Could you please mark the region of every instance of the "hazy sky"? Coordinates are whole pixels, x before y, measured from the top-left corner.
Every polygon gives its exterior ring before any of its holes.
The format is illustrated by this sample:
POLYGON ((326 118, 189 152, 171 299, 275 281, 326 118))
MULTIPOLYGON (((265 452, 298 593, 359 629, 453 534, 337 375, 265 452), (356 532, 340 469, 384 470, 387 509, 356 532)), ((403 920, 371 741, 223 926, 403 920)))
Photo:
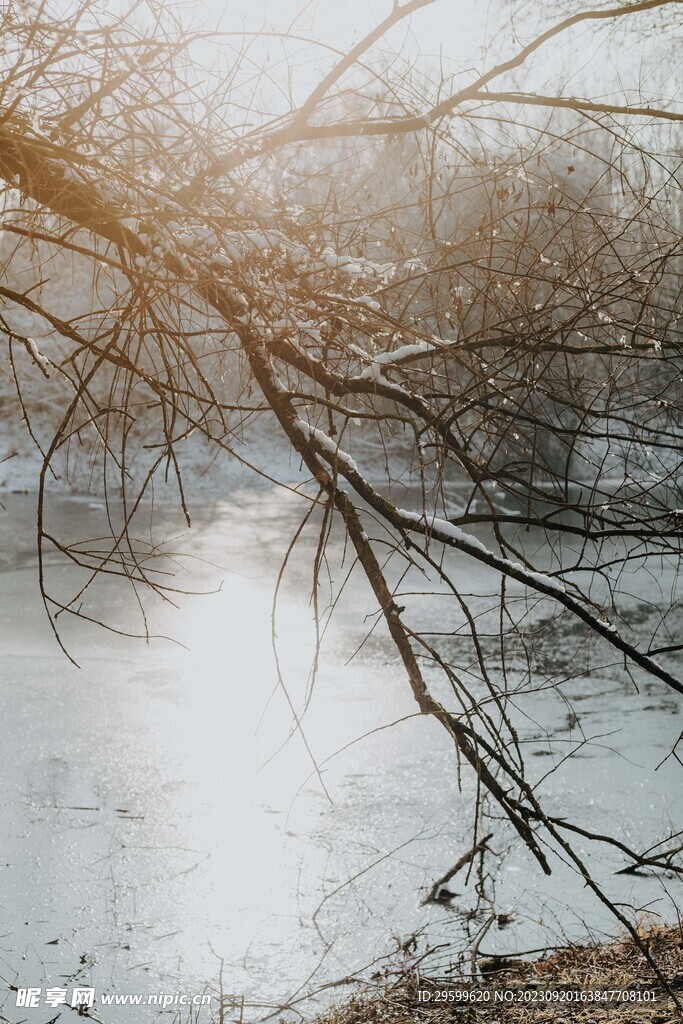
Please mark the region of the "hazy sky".
MULTIPOLYGON (((214 24, 219 18, 222 29, 237 30, 244 28, 251 32, 287 29, 342 50, 354 44, 388 14, 392 6, 391 0, 255 0, 199 0, 200 18, 214 24)), ((452 69, 453 64, 471 60, 491 34, 487 29, 487 2, 468 0, 437 0, 434 4, 404 20, 376 46, 374 52, 400 53, 406 59, 436 65, 441 59, 452 69)), ((297 76, 305 78, 310 74, 315 78, 332 58, 322 48, 307 69, 297 62, 297 76)), ((266 53, 271 64, 277 61, 278 47, 271 42, 255 42, 252 54, 255 60, 263 60, 266 53)), ((494 0, 499 18, 504 5, 494 0)))
MULTIPOLYGON (((392 0, 271 0, 228 0, 227 4, 219 0, 200 0, 201 6, 211 19, 221 15, 224 23, 243 24, 254 31, 266 25, 281 28, 287 26, 342 47, 364 34, 386 16, 393 6, 392 0)), ((451 55, 459 56, 466 53, 470 45, 482 37, 489 4, 483 0, 477 3, 472 0, 437 0, 434 4, 414 14, 390 39, 391 44, 412 34, 415 51, 439 53, 440 49, 451 55)))
MULTIPOLYGON (((374 27, 392 10, 393 0, 164 0, 166 7, 179 13, 185 23, 194 28, 219 29, 223 34, 210 43, 197 44, 204 67, 221 60, 221 76, 237 63, 236 52, 244 50, 248 38, 247 59, 241 61, 240 83, 281 93, 280 109, 301 100, 337 58, 324 45, 345 51, 374 27), (325 44, 315 47, 301 41, 289 41, 286 46, 269 33, 282 30, 325 44)), ((539 50, 521 71, 494 81, 492 89, 518 89, 619 101, 634 99, 639 80, 645 84, 644 94, 655 100, 680 94, 680 71, 674 60, 677 36, 680 41, 682 17, 676 33, 672 14, 653 11, 630 16, 626 19, 582 24, 539 50)), ((398 24, 367 56, 371 62, 384 54, 429 71, 431 81, 455 71, 463 73, 462 85, 501 59, 509 58, 541 31, 571 12, 605 4, 579 0, 437 0, 398 24)), ((101 0, 102 8, 109 16, 128 8, 132 0, 101 0)), ((72 0, 54 0, 59 5, 72 0)))
MULTIPOLYGON (((541 30, 571 11, 595 5, 559 1, 540 4, 535 0, 436 0, 432 5, 413 14, 383 39, 374 52, 398 53, 407 61, 437 70, 441 65, 445 71, 475 67, 479 71, 502 57, 509 57, 541 30), (509 18, 515 12, 514 24, 509 18)), ((675 70, 662 33, 650 33, 644 40, 642 30, 654 26, 657 13, 633 15, 626 23, 583 24, 557 44, 546 45, 533 59, 523 74, 528 75, 528 87, 540 89, 567 83, 577 95, 620 94, 620 84, 628 89, 641 74, 644 58, 655 94, 675 70)), ((199 0, 186 6, 187 15, 212 26, 219 22, 223 30, 238 32, 243 28, 251 32, 285 28, 341 49, 348 48, 390 12, 394 0, 226 0, 199 0)), ((261 38, 252 42, 250 54, 255 69, 267 63, 275 81, 293 67, 295 83, 305 89, 333 59, 321 49, 313 55, 309 48, 290 46, 288 53, 295 58, 286 62, 276 41, 261 38)), ((509 86, 514 80, 498 81, 492 88, 509 86)), ((517 79, 517 87, 524 83, 521 74, 517 79)), ((229 42, 220 44, 224 53, 229 42)), ((665 91, 672 95, 670 82, 665 91)))

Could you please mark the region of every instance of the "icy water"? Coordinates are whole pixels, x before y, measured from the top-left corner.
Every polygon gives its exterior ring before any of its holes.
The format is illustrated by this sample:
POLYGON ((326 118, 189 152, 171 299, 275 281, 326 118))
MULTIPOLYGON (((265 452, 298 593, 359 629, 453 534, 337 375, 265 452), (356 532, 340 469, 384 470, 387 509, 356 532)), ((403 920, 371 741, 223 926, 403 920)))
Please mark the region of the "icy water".
MULTIPOLYGON (((417 717, 398 662, 380 626, 362 643, 374 622, 374 606, 361 577, 351 576, 325 638, 318 673, 310 673, 315 638, 308 567, 316 549, 317 530, 305 533, 290 560, 275 619, 282 685, 278 685, 271 633, 273 590, 279 565, 305 507, 296 496, 245 490, 218 504, 196 509, 189 533, 171 511, 157 510, 155 536, 175 536, 162 567, 181 573, 171 583, 204 593, 148 604, 149 630, 171 639, 135 640, 62 616, 66 645, 80 667, 72 665, 56 645, 40 601, 35 554, 35 503, 31 495, 6 495, 0 518, 2 785, 0 800, 0 1020, 51 1022, 60 1007, 18 1008, 12 987, 94 987, 99 994, 215 993, 217 989, 269 1005, 285 1001, 388 957, 398 969, 404 954, 391 952, 412 933, 423 930, 419 945, 461 942, 466 911, 475 906, 474 880, 458 879, 452 907, 422 906, 425 891, 471 844, 472 779, 465 771, 459 785, 454 753, 438 725, 417 717), (302 727, 320 776, 292 719, 289 702, 299 710, 310 696, 302 727)), ((541 791, 548 809, 646 848, 662 839, 681 818, 681 767, 669 754, 683 728, 680 699, 658 681, 630 685, 599 651, 592 671, 581 672, 565 687, 572 709, 551 690, 520 699, 519 712, 530 772, 547 776, 541 791)), ((613 919, 587 892, 577 874, 556 860, 549 880, 516 844, 503 823, 493 823, 495 906, 512 918, 506 927, 489 930, 481 952, 530 950, 570 938, 600 938, 615 931, 613 919)), ((616 875, 625 859, 602 847, 589 862, 611 897, 672 920, 680 894, 673 878, 616 875)), ((677 582, 671 567, 633 574, 626 603, 635 629, 645 629, 677 582)), ((103 536, 103 509, 87 501, 53 497, 47 526, 62 539, 103 536)), ((123 629, 139 629, 139 613, 132 593, 112 578, 83 610, 123 629)), ((107 1023, 189 1019, 177 1006, 95 1007, 96 1016, 107 1023)), ((73 594, 77 575, 50 552, 47 577, 54 595, 73 594)), ((450 615, 439 592, 415 606, 416 618, 447 630, 450 615)), ((452 563, 472 592, 490 593, 494 578, 456 558, 452 563)), ((570 657, 586 637, 570 630, 558 636, 546 658, 570 657)), ((331 535, 329 570, 339 583, 348 571, 340 536, 331 535)), ((443 970, 449 953, 442 948, 436 960, 443 970)))

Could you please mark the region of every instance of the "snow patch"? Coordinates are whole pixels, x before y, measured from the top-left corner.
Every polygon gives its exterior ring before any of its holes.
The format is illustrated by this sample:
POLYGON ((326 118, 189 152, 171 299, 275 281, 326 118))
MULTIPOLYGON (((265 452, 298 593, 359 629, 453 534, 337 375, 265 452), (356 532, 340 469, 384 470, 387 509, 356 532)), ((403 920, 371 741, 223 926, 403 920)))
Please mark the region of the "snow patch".
POLYGON ((34 339, 29 336, 23 339, 26 348, 34 362, 39 368, 45 377, 49 379, 50 375, 48 369, 50 363, 48 359, 40 352, 34 339))
POLYGON ((308 439, 316 441, 320 448, 332 459, 347 466, 351 471, 358 473, 358 468, 356 462, 333 441, 329 436, 319 429, 298 418, 297 425, 301 431, 308 439))
POLYGON ((493 560, 495 567, 503 571, 510 570, 520 574, 525 578, 525 582, 536 583, 547 589, 564 594, 565 590, 561 582, 554 578, 535 571, 529 570, 519 563, 499 557, 489 550, 480 540, 449 521, 432 516, 406 511, 398 508, 398 513, 401 517, 424 526, 439 540, 450 540, 461 546, 465 546, 481 552, 493 560))

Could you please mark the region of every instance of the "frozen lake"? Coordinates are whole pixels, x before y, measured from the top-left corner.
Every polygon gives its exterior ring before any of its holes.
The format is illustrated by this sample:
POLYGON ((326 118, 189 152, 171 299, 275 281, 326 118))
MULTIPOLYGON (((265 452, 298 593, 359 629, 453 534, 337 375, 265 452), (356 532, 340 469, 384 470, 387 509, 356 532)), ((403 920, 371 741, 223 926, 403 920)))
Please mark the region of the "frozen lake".
MULTIPOLYGON (((271 641, 271 612, 277 571, 305 507, 295 495, 245 490, 220 503, 196 509, 189 533, 170 509, 155 512, 159 536, 173 536, 178 585, 204 593, 148 605, 150 630, 174 639, 137 640, 106 632, 94 624, 64 621, 64 636, 79 669, 66 660, 49 629, 37 585, 34 497, 5 494, 0 519, 2 784, 0 818, 0 975, 7 986, 93 985, 99 993, 216 992, 221 973, 224 992, 274 1004, 350 974, 388 955, 412 933, 425 929, 420 944, 461 943, 468 911, 475 904, 474 881, 458 877, 452 907, 420 905, 426 890, 472 843, 473 778, 465 772, 459 789, 453 748, 437 723, 418 718, 397 658, 380 626, 362 643, 374 620, 372 599, 360 575, 352 574, 323 642, 323 652, 303 728, 325 783, 318 777, 278 681, 271 641)), ((548 776, 540 789, 547 808, 644 849, 664 838, 681 820, 681 766, 668 755, 683 727, 680 699, 657 680, 630 685, 601 648, 585 671, 576 670, 584 633, 560 633, 547 657, 576 663, 562 697, 550 690, 520 698, 518 708, 530 777, 548 776)), ((492 844, 496 909, 512 914, 509 926, 488 931, 482 952, 516 951, 615 933, 615 924, 573 871, 555 861, 550 879, 515 845, 504 822, 498 822, 492 844)), ((297 544, 281 594, 275 626, 283 681, 297 710, 306 700, 315 637, 310 599, 310 565, 318 539, 314 528, 297 544)), ((590 863, 611 896, 672 920, 680 892, 675 879, 614 874, 627 862, 615 851, 596 849, 590 863)), ((660 566, 631 575, 625 603, 635 630, 647 631, 666 595, 675 597, 675 570, 660 566)), ((51 498, 50 525, 60 535, 101 537, 104 511, 85 500, 51 498)), ((139 615, 130 591, 112 579, 94 592, 98 614, 109 623, 139 629, 139 615)), ((16 1008, 14 991, 0 997, 0 1020, 48 1022, 56 1010, 16 1008)), ((415 618, 447 630, 450 612, 438 593, 415 604, 415 618)), ((155 1021, 159 1007, 98 1009, 106 1022, 155 1021)), ((461 558, 470 592, 490 593, 493 577, 461 558)), ((328 569, 339 583, 347 573, 340 536, 332 533, 328 569)), ((52 590, 73 587, 75 572, 49 554, 52 590)))

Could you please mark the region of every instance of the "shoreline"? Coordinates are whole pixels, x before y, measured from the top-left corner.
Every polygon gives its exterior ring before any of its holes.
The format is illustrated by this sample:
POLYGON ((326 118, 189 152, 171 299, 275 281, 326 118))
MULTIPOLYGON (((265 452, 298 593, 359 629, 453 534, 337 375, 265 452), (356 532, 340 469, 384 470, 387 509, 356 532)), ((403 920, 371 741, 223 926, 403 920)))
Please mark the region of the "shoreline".
MULTIPOLYGON (((316 1024, 407 1024, 412 1021, 427 1024, 527 1024, 560 1024, 574 1020, 578 1024, 596 1024, 603 1021, 618 1021, 624 1024, 672 1024, 683 1019, 683 1013, 655 976, 641 951, 630 937, 601 944, 562 947, 548 957, 534 961, 500 958, 479 961, 480 980, 475 982, 434 979, 415 970, 392 983, 378 978, 376 990, 355 995, 316 1017, 316 1024)), ((642 926, 639 934, 683 1004, 683 923, 673 926, 642 926)))

